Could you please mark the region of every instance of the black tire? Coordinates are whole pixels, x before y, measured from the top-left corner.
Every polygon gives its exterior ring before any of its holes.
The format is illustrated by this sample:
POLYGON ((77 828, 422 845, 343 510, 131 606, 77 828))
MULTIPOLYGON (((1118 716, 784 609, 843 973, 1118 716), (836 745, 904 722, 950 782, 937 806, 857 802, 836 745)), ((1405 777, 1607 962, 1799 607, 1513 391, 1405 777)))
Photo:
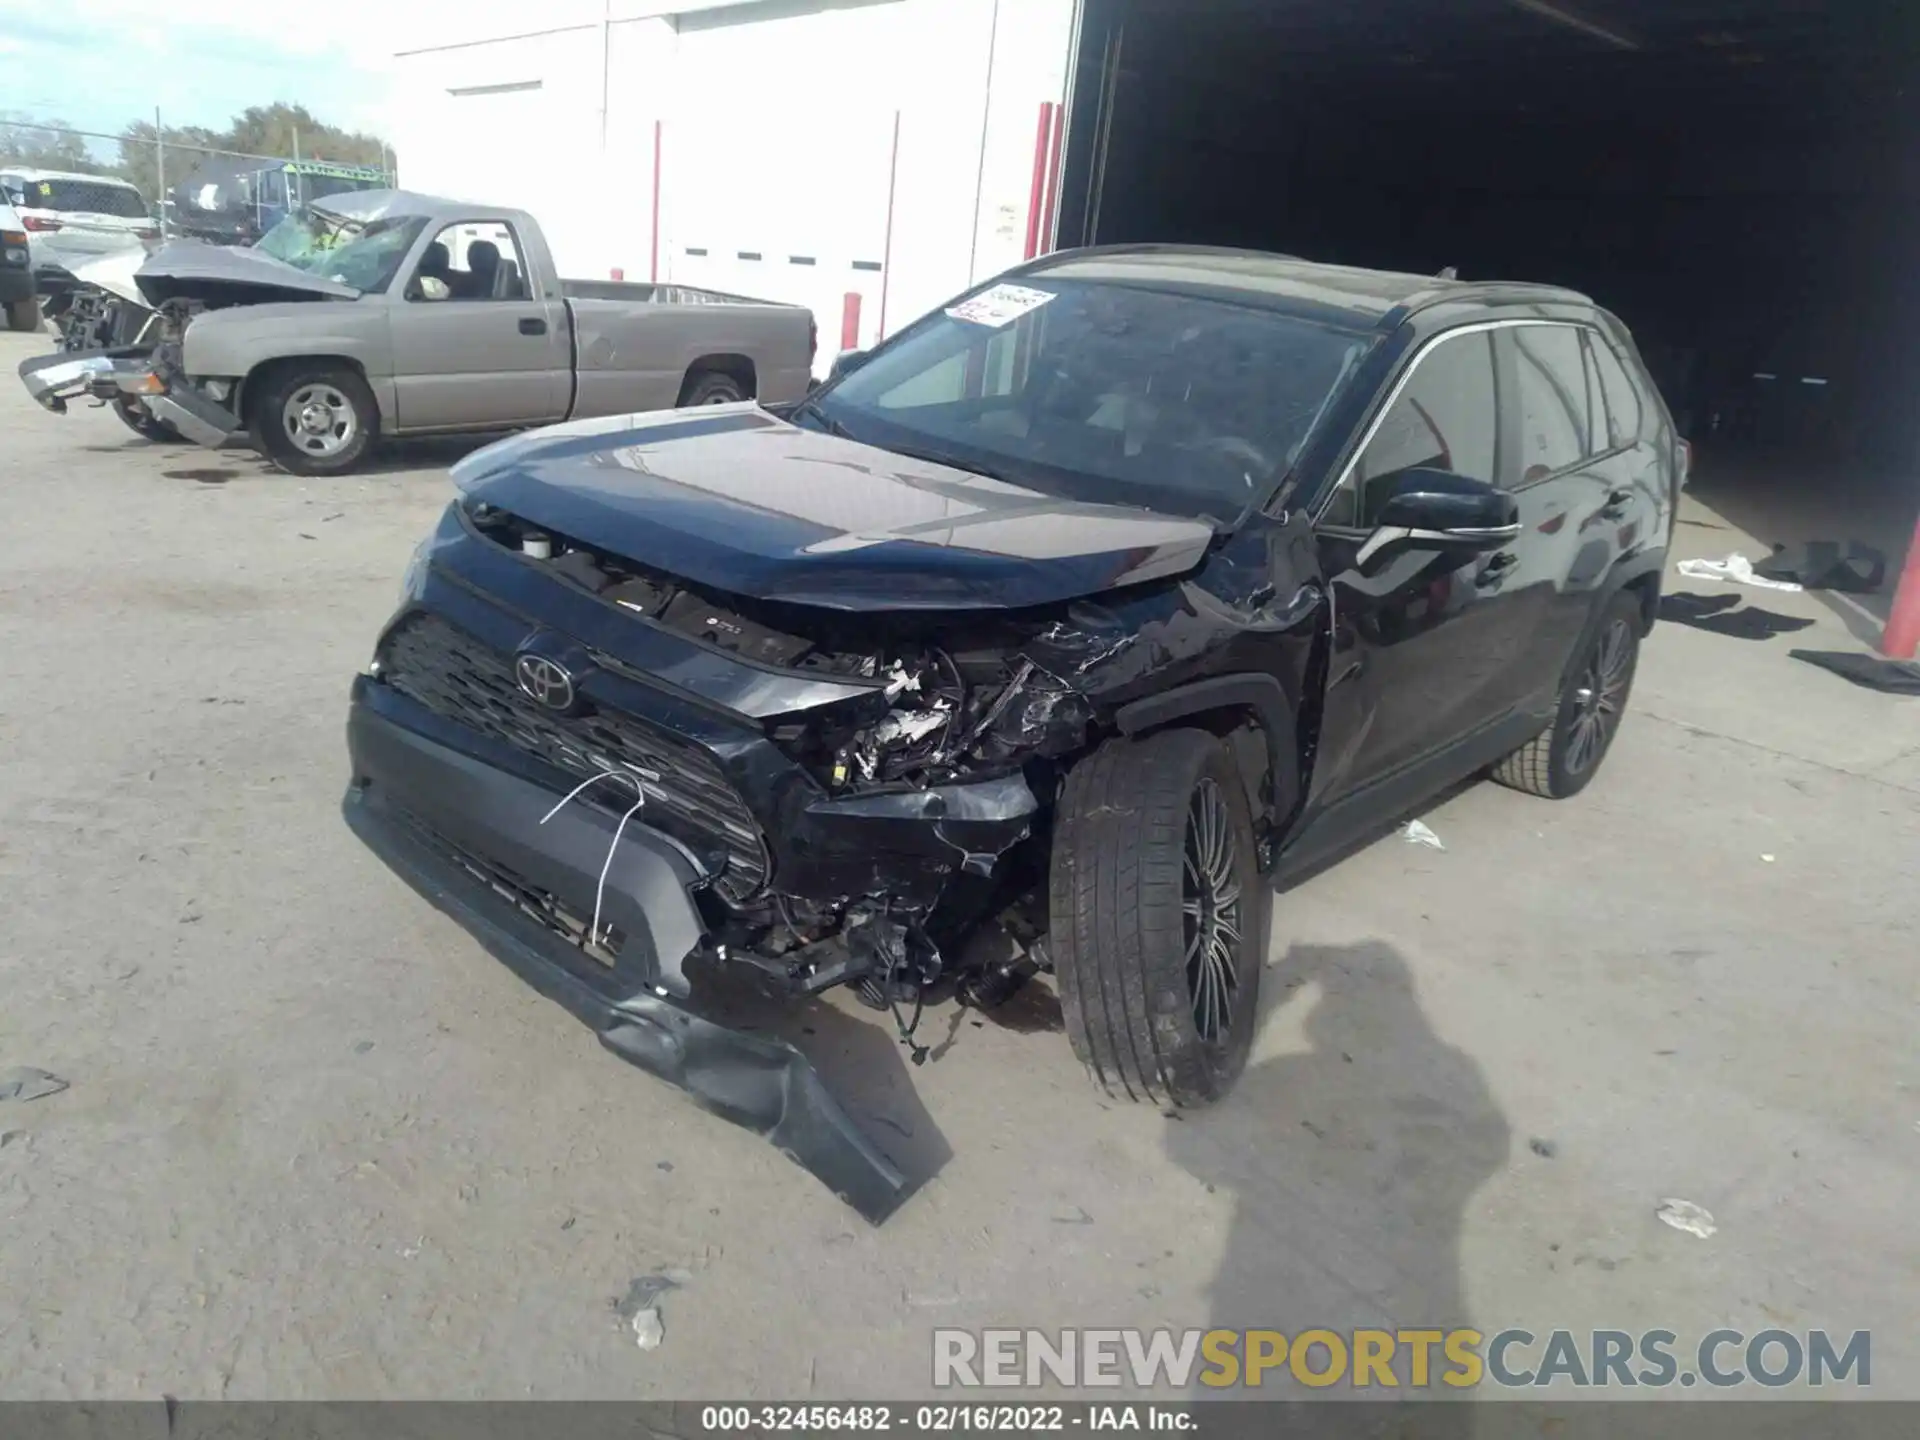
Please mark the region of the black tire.
POLYGON ((742 402, 750 397, 738 379, 729 373, 709 370, 696 370, 689 374, 684 384, 678 403, 681 408, 742 402))
POLYGON ((295 363, 281 367, 250 385, 249 422, 254 444, 281 470, 298 475, 319 476, 343 474, 355 468, 379 435, 379 411, 371 391, 358 371, 348 367, 313 363, 295 363), (323 406, 332 418, 323 428, 305 429, 290 414, 290 409, 304 410, 313 405, 323 406))
POLYGON ((1537 797, 1559 800, 1575 796, 1591 782, 1608 753, 1624 716, 1635 674, 1644 615, 1639 596, 1623 591, 1608 603, 1568 673, 1553 723, 1545 731, 1498 763, 1491 774, 1498 783, 1537 797))
POLYGON ((1209 733, 1180 728, 1135 741, 1112 740, 1076 765, 1067 780, 1055 818, 1050 883, 1050 938, 1069 1041, 1095 1081, 1111 1096, 1181 1107, 1203 1106, 1223 1097, 1244 1068, 1254 1035, 1270 895, 1258 869, 1250 809, 1244 785, 1226 748, 1209 733), (1196 815, 1208 791, 1218 803, 1232 849, 1221 869, 1238 891, 1231 916, 1223 900, 1209 907, 1194 895, 1196 846, 1203 841, 1196 815), (1227 1014, 1207 1010, 1208 937, 1220 938, 1230 953, 1214 972, 1227 1014), (1237 942, 1209 926, 1207 915, 1238 923, 1237 942))
POLYGON ((143 438, 156 443, 179 443, 183 438, 172 425, 153 416, 133 397, 122 395, 113 400, 111 407, 123 423, 143 438))
POLYGON ((8 328, 15 333, 33 332, 42 328, 42 317, 39 300, 34 296, 25 299, 8 303, 6 307, 8 328))

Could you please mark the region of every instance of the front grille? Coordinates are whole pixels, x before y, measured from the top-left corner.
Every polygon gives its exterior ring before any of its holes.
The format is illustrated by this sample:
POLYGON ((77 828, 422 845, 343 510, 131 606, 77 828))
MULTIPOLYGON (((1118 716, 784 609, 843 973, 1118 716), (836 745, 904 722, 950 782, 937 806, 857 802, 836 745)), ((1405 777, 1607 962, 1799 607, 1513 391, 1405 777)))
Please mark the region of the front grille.
MULTIPOLYGON (((613 770, 633 779, 647 802, 637 818, 701 851, 718 845, 727 860, 714 886, 726 899, 741 903, 758 893, 769 879, 770 862, 760 829, 747 805, 709 753, 700 746, 636 717, 606 710, 565 717, 536 703, 521 692, 514 678, 512 659, 436 616, 421 611, 405 619, 390 636, 381 657, 383 679, 396 690, 434 712, 582 778, 613 770)), ((631 800, 626 786, 609 784, 585 790, 579 800, 615 814, 625 812, 631 800)))

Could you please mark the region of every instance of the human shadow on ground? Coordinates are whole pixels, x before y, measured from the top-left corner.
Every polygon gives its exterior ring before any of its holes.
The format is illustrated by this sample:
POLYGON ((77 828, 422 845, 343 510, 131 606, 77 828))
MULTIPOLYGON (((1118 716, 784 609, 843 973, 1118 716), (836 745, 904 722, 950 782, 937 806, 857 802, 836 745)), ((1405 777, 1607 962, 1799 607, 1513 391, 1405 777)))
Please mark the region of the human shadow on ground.
MULTIPOLYGON (((1349 946, 1294 946, 1264 979, 1269 1024, 1289 1004, 1311 1004, 1304 1026, 1308 1049, 1255 1063, 1221 1105, 1169 1123, 1165 1141, 1170 1157, 1209 1187, 1232 1195, 1234 1210, 1229 1236, 1210 1294, 1210 1329, 1274 1329, 1291 1337, 1310 1329, 1446 1330, 1471 1324, 1461 1271, 1460 1243, 1464 1217, 1478 1189, 1508 1162, 1510 1130, 1474 1060, 1436 1035, 1422 1011, 1407 964, 1393 947, 1378 942, 1349 946)), ((1402 1388, 1355 1391, 1347 1384, 1313 1390, 1274 1370, 1261 1391, 1214 1391, 1209 1398, 1260 1394, 1282 1400, 1468 1398, 1471 1392, 1438 1383, 1447 1366, 1437 1350, 1427 1390, 1409 1390, 1411 1363, 1404 1349, 1394 1359, 1402 1388)), ((1413 1417, 1418 1435, 1466 1435, 1472 1411, 1462 1406, 1425 1406, 1413 1417)), ((1312 1368, 1324 1371, 1329 1355, 1316 1351, 1312 1368)))

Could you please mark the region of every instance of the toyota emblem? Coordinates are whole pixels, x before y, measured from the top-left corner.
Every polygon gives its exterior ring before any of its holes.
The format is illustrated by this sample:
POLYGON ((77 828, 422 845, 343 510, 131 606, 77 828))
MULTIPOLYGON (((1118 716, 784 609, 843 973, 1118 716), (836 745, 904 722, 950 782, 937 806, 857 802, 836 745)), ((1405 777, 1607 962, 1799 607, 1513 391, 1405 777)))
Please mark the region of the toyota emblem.
POLYGON ((529 698, 552 711, 565 712, 573 708, 576 697, 573 677, 563 666, 540 655, 529 653, 518 656, 515 671, 518 688, 529 698))

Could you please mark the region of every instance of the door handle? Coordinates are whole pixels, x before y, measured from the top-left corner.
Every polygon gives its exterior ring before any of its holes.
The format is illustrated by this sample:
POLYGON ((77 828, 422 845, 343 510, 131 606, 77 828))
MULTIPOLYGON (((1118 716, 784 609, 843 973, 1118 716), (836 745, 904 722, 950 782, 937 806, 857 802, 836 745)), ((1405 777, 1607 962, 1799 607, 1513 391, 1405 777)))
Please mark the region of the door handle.
POLYGON ((1496 583, 1517 565, 1517 557, 1510 551, 1503 551, 1492 556, 1475 576, 1474 585, 1484 588, 1496 583))
POLYGON ((1609 492, 1606 503, 1600 513, 1603 518, 1614 519, 1622 517, 1635 498, 1635 493, 1632 489, 1618 488, 1609 492))
POLYGON ((529 317, 519 319, 519 331, 522 335, 537 336, 546 334, 548 328, 547 323, 544 319, 536 317, 529 317))

